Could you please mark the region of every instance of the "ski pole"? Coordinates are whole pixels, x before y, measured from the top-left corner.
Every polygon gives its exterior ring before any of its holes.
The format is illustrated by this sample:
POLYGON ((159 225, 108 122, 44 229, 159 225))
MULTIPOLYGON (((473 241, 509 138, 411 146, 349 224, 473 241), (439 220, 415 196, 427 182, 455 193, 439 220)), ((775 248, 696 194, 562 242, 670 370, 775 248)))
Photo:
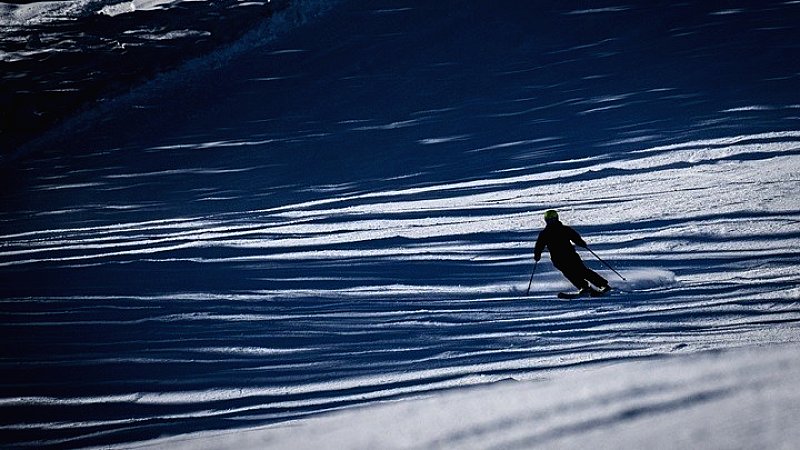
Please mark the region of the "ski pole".
POLYGON ((604 264, 610 269, 624 281, 627 281, 620 273, 615 270, 612 266, 602 259, 593 251, 587 246, 586 249, 592 253, 598 260, 604 264))
POLYGON ((530 278, 529 285, 526 292, 526 296, 529 295, 530 290, 532 285, 532 281, 538 264, 538 261, 536 261, 534 265, 533 271, 531 276, 530 278))

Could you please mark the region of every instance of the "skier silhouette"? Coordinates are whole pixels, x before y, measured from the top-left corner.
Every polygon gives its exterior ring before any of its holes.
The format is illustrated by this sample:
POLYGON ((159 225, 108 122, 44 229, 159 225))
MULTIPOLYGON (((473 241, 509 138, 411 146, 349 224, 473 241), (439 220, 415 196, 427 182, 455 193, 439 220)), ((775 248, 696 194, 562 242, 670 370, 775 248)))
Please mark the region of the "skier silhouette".
POLYGON ((546 226, 538 235, 535 247, 534 259, 538 262, 545 247, 547 248, 553 265, 573 284, 579 289, 579 294, 591 293, 593 289, 588 284, 596 286, 601 293, 607 292, 610 288, 607 280, 595 272, 587 268, 574 248, 573 244, 587 249, 587 244, 574 229, 561 223, 556 210, 547 210, 544 216, 546 226))

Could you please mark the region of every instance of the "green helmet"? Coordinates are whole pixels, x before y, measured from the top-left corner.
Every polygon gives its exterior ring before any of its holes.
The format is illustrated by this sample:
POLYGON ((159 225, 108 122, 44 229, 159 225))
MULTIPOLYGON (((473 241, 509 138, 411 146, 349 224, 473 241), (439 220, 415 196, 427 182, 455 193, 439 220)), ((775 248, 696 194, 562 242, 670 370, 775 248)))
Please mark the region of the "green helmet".
POLYGON ((549 210, 545 212, 544 216, 544 220, 547 222, 554 221, 558 220, 558 215, 557 211, 553 210, 549 210))

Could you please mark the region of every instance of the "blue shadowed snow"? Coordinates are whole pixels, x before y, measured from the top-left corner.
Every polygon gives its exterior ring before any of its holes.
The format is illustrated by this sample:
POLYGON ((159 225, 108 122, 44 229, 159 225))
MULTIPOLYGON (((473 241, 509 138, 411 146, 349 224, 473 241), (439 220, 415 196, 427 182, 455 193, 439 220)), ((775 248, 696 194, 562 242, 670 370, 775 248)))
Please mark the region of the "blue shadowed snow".
POLYGON ((505 2, 501 7, 465 1, 354 1, 293 3, 237 42, 108 101, 16 149, 3 161, 0 221, 0 369, 4 372, 0 404, 2 445, 26 448, 107 446, 199 431, 281 423, 341 409, 507 379, 536 380, 601 363, 798 341, 800 209, 799 59, 798 2, 740 1, 733 10, 673 1, 628 5, 611 2, 505 2), (626 278, 624 282, 585 250, 580 255, 618 289, 604 299, 557 300, 556 293, 570 286, 544 257, 537 270, 530 296, 523 296, 532 270, 532 249, 543 211, 553 208, 626 278))

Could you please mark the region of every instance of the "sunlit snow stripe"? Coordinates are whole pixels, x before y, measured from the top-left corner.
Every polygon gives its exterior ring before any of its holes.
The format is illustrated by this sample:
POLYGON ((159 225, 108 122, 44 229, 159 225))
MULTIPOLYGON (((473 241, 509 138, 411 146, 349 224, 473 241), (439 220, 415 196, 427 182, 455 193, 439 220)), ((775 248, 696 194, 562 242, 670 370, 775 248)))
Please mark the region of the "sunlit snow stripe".
MULTIPOLYGON (((245 216, 176 219, 98 227, 37 231, 3 236, 0 266, 50 262, 73 262, 162 254, 194 248, 217 247, 275 250, 265 255, 271 259, 375 257, 378 250, 327 250, 292 252, 291 248, 328 246, 402 237, 409 239, 438 238, 451 241, 459 235, 535 228, 527 210, 540 210, 569 200, 572 224, 612 225, 622 222, 679 218, 688 220, 711 209, 715 215, 746 213, 755 202, 770 211, 792 213, 800 210, 800 201, 794 194, 800 187, 796 174, 800 132, 781 132, 688 142, 626 153, 625 159, 596 158, 584 161, 585 167, 558 170, 558 164, 549 165, 553 170, 531 174, 337 197, 253 212, 260 220, 242 220, 245 216), (723 196, 719 190, 721 180, 740 189, 738 196, 723 196), (408 217, 409 213, 419 214, 435 210, 436 217, 408 217), (597 189, 618 194, 604 198, 596 198, 597 189), (520 209, 519 213, 500 212, 511 206, 520 209), (607 205, 602 210, 595 207, 599 200, 607 205), (476 217, 466 215, 470 210, 480 214, 476 217), (757 161, 746 158, 756 153, 757 161)), ((752 222, 730 220, 729 228, 715 232, 708 222, 691 224, 690 233, 749 236, 763 230, 752 222)), ((785 248, 786 242, 769 242, 778 230, 772 229, 760 241, 728 239, 728 243, 717 243, 719 249, 785 248)), ((624 228, 617 232, 613 228, 606 233, 617 241, 634 240, 633 235, 645 233, 624 228)), ((454 245, 447 249, 456 258, 473 252, 480 259, 479 248, 454 245)), ((397 258, 412 258, 410 247, 397 246, 385 254, 397 258)), ((674 248, 684 245, 676 227, 670 226, 674 248)), ((439 252, 431 247, 427 259, 439 252)))
POLYGON ((6 239, 29 238, 33 239, 71 233, 82 233, 91 232, 91 234, 146 230, 179 229, 193 227, 201 227, 209 223, 216 223, 197 218, 173 218, 168 219, 117 224, 97 227, 86 227, 59 229, 40 230, 4 235, 0 235, 0 239, 6 239))
POLYGON ((416 392, 427 392, 434 386, 438 388, 461 386, 491 381, 491 375, 480 376, 474 380, 475 374, 514 371, 529 371, 537 368, 552 371, 586 361, 608 359, 616 355, 630 357, 638 351, 629 349, 619 350, 599 349, 595 352, 579 354, 547 355, 540 357, 515 359, 399 373, 367 377, 356 377, 327 382, 319 382, 290 386, 254 387, 166 392, 142 392, 120 395, 64 398, 58 397, 24 397, 0 398, 0 406, 25 405, 70 405, 74 406, 113 403, 125 403, 159 405, 207 404, 245 398, 318 394, 307 400, 295 400, 273 401, 259 407, 300 407, 336 403, 349 398, 374 399, 416 392), (370 390, 350 395, 338 395, 334 393, 366 388, 370 390), (410 383, 407 387, 397 388, 392 385, 410 383))

